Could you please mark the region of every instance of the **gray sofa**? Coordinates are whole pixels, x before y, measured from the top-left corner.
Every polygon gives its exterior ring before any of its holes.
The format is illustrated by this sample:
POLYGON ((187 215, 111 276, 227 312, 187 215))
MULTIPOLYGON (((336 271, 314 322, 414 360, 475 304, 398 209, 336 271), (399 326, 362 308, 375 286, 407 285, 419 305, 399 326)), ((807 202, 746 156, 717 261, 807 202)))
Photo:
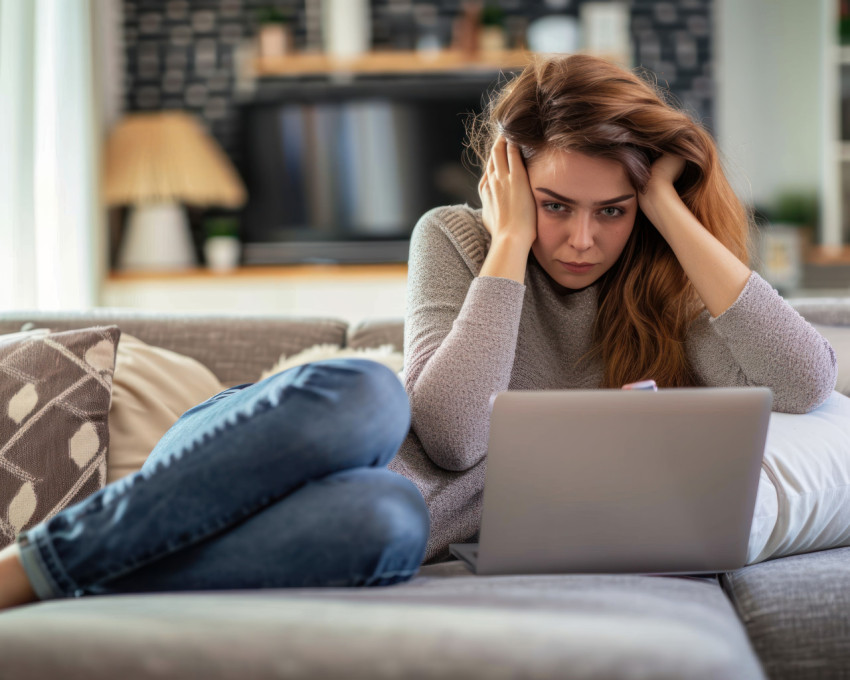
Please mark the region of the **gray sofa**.
MULTIPOLYGON (((0 614, 0 678, 252 678, 724 678, 850 678, 850 547, 775 560, 711 578, 592 575, 474 577, 456 561, 427 566, 408 584, 376 589, 275 590, 115 596, 44 602, 0 614)), ((374 321, 351 328, 336 320, 246 316, 192 316, 101 310, 82 314, 0 313, 0 334, 15 331, 28 323, 60 330, 113 322, 144 341, 194 357, 209 367, 225 385, 251 381, 280 357, 323 342, 361 347, 403 343, 400 321, 374 321)), ((850 326, 850 301, 800 301, 798 310, 816 323, 850 326)))

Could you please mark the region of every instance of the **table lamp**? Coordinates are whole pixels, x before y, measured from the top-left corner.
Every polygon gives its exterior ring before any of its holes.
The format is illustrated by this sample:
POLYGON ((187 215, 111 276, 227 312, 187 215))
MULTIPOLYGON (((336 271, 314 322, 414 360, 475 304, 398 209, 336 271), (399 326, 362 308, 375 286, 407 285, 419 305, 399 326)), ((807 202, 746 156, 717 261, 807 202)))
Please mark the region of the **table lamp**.
POLYGON ((234 167, 216 142, 204 130, 196 118, 182 111, 162 112, 130 114, 124 117, 111 133, 107 142, 104 163, 104 200, 108 206, 130 205, 131 209, 119 253, 118 266, 123 269, 173 269, 191 267, 197 263, 187 216, 181 204, 203 207, 214 206, 237 208, 246 202, 246 190, 234 167))

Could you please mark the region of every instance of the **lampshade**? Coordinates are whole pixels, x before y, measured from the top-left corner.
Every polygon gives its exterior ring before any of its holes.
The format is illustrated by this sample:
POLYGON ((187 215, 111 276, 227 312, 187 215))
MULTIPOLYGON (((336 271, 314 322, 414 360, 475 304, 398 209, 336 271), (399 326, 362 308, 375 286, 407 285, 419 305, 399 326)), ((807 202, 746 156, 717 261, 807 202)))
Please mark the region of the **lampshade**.
POLYGON ((111 134, 107 142, 104 165, 104 199, 108 205, 135 205, 173 201, 201 207, 214 206, 237 208, 246 202, 246 190, 234 167, 215 141, 204 130, 193 116, 179 111, 131 114, 124 117, 111 134))

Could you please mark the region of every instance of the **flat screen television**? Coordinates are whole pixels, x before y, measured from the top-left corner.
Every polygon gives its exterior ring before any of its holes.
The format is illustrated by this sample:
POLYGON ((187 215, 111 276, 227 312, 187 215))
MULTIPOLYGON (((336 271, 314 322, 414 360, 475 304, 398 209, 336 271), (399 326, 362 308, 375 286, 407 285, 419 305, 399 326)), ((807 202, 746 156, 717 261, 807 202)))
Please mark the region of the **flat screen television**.
POLYGON ((355 83, 346 86, 318 85, 289 86, 269 97, 242 105, 239 165, 250 197, 241 217, 245 264, 275 264, 307 262, 406 262, 410 235, 419 217, 434 206, 477 201, 477 176, 463 159, 467 117, 481 108, 482 98, 493 80, 471 80, 355 83))

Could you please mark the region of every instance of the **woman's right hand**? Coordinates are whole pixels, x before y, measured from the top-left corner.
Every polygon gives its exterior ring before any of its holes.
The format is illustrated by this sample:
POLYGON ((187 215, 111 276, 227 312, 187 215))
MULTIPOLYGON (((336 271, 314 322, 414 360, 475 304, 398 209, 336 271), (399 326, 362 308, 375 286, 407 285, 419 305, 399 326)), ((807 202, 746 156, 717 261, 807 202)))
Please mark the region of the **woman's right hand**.
POLYGON ((479 192, 482 202, 482 219, 495 244, 502 241, 511 243, 511 247, 524 250, 523 257, 527 257, 532 244, 536 238, 536 208, 527 173, 519 148, 500 135, 495 142, 485 171, 479 183, 479 192))

